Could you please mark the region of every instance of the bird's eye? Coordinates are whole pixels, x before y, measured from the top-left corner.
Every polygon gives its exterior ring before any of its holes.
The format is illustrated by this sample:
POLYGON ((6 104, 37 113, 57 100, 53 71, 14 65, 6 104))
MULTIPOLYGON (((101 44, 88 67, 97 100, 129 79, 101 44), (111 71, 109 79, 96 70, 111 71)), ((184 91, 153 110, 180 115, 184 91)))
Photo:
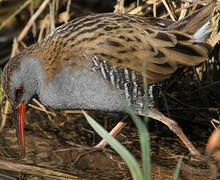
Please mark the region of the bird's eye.
POLYGON ((16 98, 20 97, 23 93, 23 88, 22 87, 18 87, 16 90, 15 94, 16 98))

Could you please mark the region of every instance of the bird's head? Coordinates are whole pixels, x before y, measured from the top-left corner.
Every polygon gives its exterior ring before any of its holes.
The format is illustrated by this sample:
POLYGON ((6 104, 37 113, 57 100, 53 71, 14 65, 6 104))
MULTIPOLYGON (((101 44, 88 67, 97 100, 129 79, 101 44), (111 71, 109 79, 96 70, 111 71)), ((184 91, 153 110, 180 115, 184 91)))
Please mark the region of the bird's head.
POLYGON ((15 113, 16 121, 16 132, 21 152, 21 156, 25 159, 25 149, 24 130, 24 126, 25 114, 26 106, 30 101, 35 94, 36 86, 35 78, 34 77, 33 78, 34 74, 31 69, 29 63, 28 58, 24 59, 19 55, 11 59, 5 66, 3 70, 2 77, 2 89, 5 95, 12 106, 13 109, 15 113))

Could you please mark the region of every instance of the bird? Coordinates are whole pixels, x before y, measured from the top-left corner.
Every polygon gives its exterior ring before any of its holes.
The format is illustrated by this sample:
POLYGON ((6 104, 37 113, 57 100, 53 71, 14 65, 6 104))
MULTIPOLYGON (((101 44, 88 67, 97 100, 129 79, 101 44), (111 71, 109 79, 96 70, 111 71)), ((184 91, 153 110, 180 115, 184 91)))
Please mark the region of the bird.
POLYGON ((212 18, 215 7, 215 0, 185 18, 175 22, 158 19, 148 18, 143 16, 114 13, 106 13, 94 14, 80 17, 58 27, 53 31, 47 35, 45 39, 28 47, 8 61, 3 70, 2 79, 2 87, 4 94, 7 98, 16 114, 16 129, 21 156, 25 156, 24 124, 26 105, 34 98, 38 99, 44 106, 56 109, 70 109, 97 110, 107 112, 129 112, 121 98, 122 96, 128 105, 134 110, 137 115, 145 115, 145 96, 149 97, 149 105, 148 116, 160 121, 167 125, 183 141, 191 153, 199 154, 198 152, 184 134, 181 129, 175 121, 167 117, 160 112, 154 106, 150 90, 153 85, 163 80, 168 78, 181 66, 195 66, 205 61, 212 51, 212 46, 205 42, 211 31, 210 26, 210 19, 212 18), (144 77, 147 80, 149 92, 144 93, 144 77), (142 72, 146 70, 146 75, 142 72))

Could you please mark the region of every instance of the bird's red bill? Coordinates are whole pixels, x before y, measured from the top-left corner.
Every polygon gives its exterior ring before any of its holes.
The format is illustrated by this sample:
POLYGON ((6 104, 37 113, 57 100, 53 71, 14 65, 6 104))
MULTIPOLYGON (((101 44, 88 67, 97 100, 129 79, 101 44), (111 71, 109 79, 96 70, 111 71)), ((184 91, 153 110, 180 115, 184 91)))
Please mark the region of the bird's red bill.
POLYGON ((25 146, 24 131, 24 127, 25 113, 26 109, 24 105, 21 103, 20 103, 17 108, 16 116, 17 120, 16 124, 17 128, 16 126, 18 140, 20 148, 22 158, 25 158, 26 153, 25 150, 25 146))

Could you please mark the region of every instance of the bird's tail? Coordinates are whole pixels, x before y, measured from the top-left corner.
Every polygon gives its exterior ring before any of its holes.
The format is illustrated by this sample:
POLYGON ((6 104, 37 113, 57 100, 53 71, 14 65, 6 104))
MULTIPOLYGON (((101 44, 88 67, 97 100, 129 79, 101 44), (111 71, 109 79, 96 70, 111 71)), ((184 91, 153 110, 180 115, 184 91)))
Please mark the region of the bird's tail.
POLYGON ((210 24, 211 20, 214 15, 215 11, 217 5, 215 0, 213 0, 213 1, 202 8, 199 9, 189 16, 186 17, 174 23, 173 23, 167 27, 167 30, 178 30, 178 31, 192 35, 195 41, 200 42, 204 42, 205 40, 209 35, 212 31, 210 24))

